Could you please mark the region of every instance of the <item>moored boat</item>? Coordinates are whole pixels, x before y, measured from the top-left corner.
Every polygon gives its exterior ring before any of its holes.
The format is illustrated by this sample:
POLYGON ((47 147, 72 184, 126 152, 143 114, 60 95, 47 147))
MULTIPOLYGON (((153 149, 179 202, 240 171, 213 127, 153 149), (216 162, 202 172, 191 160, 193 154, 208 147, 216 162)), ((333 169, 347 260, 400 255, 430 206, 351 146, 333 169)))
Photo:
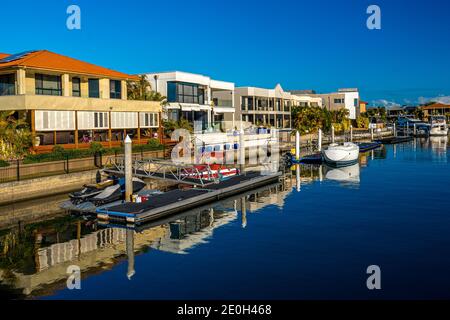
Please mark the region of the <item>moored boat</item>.
POLYGON ((347 142, 340 144, 334 143, 330 144, 327 148, 322 151, 323 157, 326 163, 330 165, 339 167, 342 166, 346 166, 354 164, 358 161, 359 151, 359 146, 351 142, 347 142))
POLYGON ((432 116, 430 119, 430 123, 431 127, 430 132, 430 136, 447 136, 448 134, 448 125, 447 125, 445 116, 432 116))

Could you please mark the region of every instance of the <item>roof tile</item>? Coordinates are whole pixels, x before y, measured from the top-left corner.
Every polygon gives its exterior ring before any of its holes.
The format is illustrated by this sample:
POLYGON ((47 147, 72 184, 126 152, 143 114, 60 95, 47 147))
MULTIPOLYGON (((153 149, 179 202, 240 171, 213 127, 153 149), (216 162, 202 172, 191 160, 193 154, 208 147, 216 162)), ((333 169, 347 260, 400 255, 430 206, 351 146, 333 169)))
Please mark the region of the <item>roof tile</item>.
MULTIPOLYGON (((127 74, 99 66, 62 55, 46 50, 40 50, 31 53, 20 59, 5 63, 0 63, 0 70, 11 67, 17 67, 21 66, 30 68, 34 68, 66 72, 96 76, 102 76, 111 78, 135 80, 139 77, 127 74)), ((2 57, 0 53, 0 59, 6 57, 7 55, 2 57)))

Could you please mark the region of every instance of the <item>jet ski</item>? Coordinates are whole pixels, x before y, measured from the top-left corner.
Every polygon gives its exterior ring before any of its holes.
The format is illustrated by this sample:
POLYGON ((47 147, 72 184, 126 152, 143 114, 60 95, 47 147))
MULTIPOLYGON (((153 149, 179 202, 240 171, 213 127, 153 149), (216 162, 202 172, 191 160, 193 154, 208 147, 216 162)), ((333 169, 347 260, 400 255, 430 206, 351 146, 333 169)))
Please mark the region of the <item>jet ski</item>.
MULTIPOLYGON (((100 205, 119 200, 123 199, 125 191, 125 179, 114 176, 109 176, 105 181, 98 183, 94 184, 90 184, 84 185, 82 190, 69 194, 69 197, 72 204, 77 205, 88 201, 93 203, 96 205, 100 205)), ((133 186, 133 193, 139 192, 141 190, 145 187, 146 183, 138 178, 132 178, 133 186)))
MULTIPOLYGON (((100 206, 105 204, 119 200, 123 200, 125 193, 125 178, 120 178, 117 184, 108 187, 103 190, 88 200, 96 206, 100 206)), ((136 178, 132 178, 133 189, 133 193, 136 193, 143 189, 146 185, 146 183, 140 179, 136 178)))
POLYGON ((113 176, 109 176, 107 179, 101 182, 93 184, 88 184, 84 185, 82 189, 78 191, 68 194, 70 199, 73 204, 78 204, 87 201, 91 198, 98 195, 108 187, 116 185, 119 181, 118 177, 113 176))

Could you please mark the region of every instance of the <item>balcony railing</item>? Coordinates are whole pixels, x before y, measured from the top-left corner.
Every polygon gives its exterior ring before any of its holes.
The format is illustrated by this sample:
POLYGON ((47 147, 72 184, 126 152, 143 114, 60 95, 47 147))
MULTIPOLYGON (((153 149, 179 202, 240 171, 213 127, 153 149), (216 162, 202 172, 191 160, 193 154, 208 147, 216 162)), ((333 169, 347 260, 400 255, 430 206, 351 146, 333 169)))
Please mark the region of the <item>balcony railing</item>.
POLYGON ((218 100, 215 102, 215 106, 218 107, 232 107, 233 105, 232 100, 218 100))

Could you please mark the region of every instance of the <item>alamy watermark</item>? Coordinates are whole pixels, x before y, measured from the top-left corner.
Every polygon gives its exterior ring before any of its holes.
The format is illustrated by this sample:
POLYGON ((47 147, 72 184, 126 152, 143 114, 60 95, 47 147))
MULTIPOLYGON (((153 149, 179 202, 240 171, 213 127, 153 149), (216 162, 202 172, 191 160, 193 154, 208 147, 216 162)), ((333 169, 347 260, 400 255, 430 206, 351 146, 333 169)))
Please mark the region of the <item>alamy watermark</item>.
POLYGON ((81 28, 81 10, 79 6, 77 5, 70 5, 69 7, 68 5, 66 12, 69 16, 67 18, 66 23, 67 29, 72 30, 80 30, 81 28))
POLYGON ((367 28, 370 30, 380 30, 381 28, 381 10, 379 6, 377 5, 371 5, 367 8, 366 13, 370 15, 367 19, 366 24, 367 28))
POLYGON ((70 290, 81 290, 81 271, 79 266, 75 265, 70 265, 67 269, 67 271, 66 271, 69 276, 66 282, 67 288, 70 290))
POLYGON ((371 265, 367 267, 366 273, 370 275, 366 281, 366 285, 369 290, 376 290, 374 289, 380 290, 381 288, 381 270, 379 266, 377 265, 371 265))
MULTIPOLYGON (((262 174, 270 174, 279 171, 280 155, 280 141, 278 129, 271 127, 257 127, 251 126, 244 129, 240 129, 231 122, 223 121, 222 126, 230 128, 225 132, 202 132, 202 130, 196 130, 192 133, 186 129, 177 129, 172 132, 171 136, 171 140, 178 142, 171 151, 171 161, 176 164, 195 165, 210 164, 241 165, 258 166, 262 174)), ((202 122, 194 122, 194 128, 202 127, 202 122)))

